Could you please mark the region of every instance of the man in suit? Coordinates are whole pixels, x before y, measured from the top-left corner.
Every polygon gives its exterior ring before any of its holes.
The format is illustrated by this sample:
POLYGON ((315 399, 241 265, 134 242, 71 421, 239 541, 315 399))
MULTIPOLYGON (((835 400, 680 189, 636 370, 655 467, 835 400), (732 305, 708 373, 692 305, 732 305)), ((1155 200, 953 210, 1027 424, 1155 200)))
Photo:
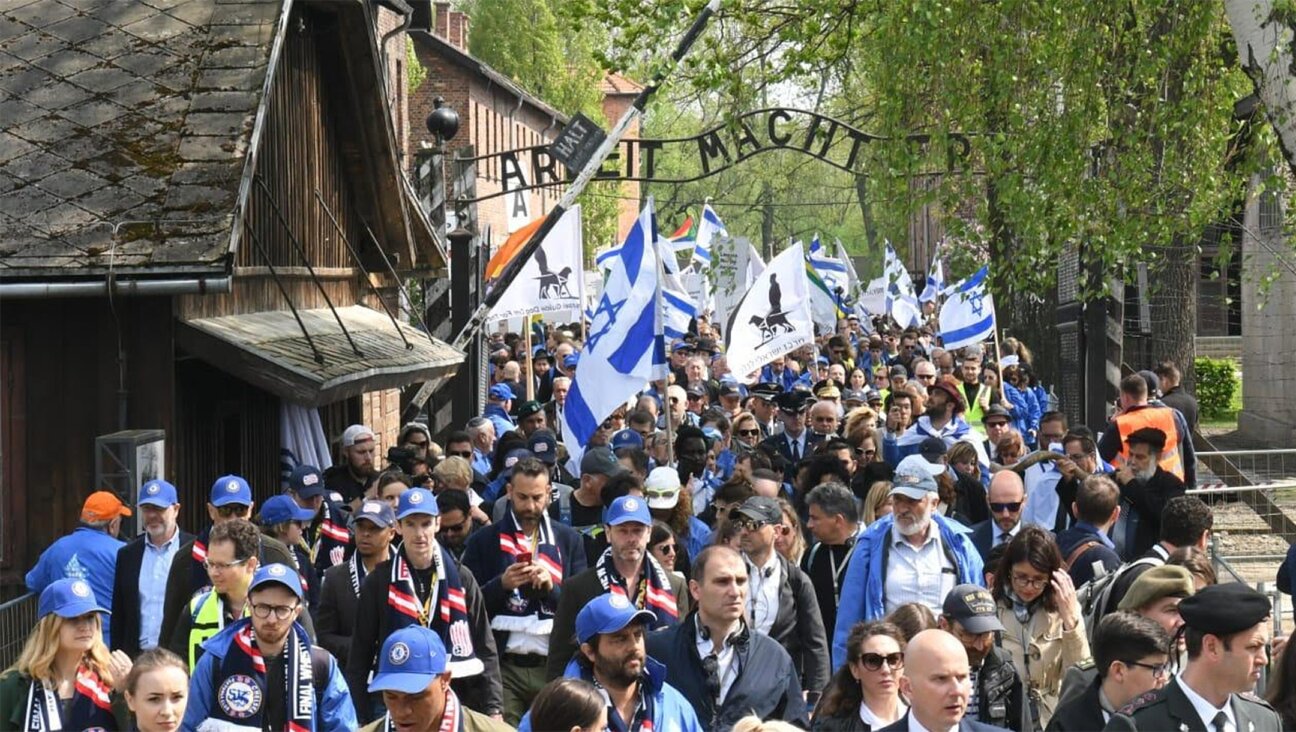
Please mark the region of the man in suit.
POLYGON ((164 480, 152 480, 141 487, 138 507, 144 532, 119 550, 114 574, 113 611, 110 620, 112 648, 121 650, 134 659, 142 650, 158 647, 163 617, 164 599, 170 567, 181 546, 193 540, 194 536, 180 530, 176 524, 180 505, 176 488, 164 480))
POLYGON ((1116 612, 1103 617, 1095 631, 1092 647, 1095 677, 1078 696, 1058 706, 1047 727, 1047 732, 1083 732, 1102 729, 1116 711, 1144 693, 1162 688, 1169 677, 1169 658, 1170 636, 1163 627, 1153 620, 1131 612, 1116 612))
POLYGON ((1022 477, 1013 470, 1002 470, 994 474, 987 495, 987 500, 992 518, 974 525, 972 533, 972 542, 983 559, 987 558, 991 550, 995 545, 1009 542, 1020 531, 1022 514, 1028 498, 1022 477))
POLYGON ((1188 660, 1181 674, 1159 689, 1136 698, 1112 717, 1105 730, 1189 730, 1193 732, 1256 732, 1282 729, 1281 717, 1270 705, 1251 694, 1262 670, 1268 663, 1267 649, 1271 633, 1271 606, 1267 597, 1244 583, 1227 583, 1205 587, 1179 604, 1179 610, 1186 627, 1185 638, 1188 660))
POLYGON ((364 501, 352 520, 355 542, 355 553, 342 564, 330 568, 324 572, 316 624, 319 645, 329 651, 345 667, 348 661, 353 629, 355 628, 360 591, 364 579, 382 563, 391 559, 395 553, 390 546, 394 537, 395 514, 390 504, 383 500, 372 499, 364 501))
POLYGON ((796 466, 799 462, 809 457, 815 446, 824 438, 807 429, 806 421, 808 392, 794 390, 779 394, 775 399, 783 427, 782 433, 773 435, 759 443, 771 453, 782 456, 785 462, 784 480, 791 483, 795 476, 796 466))
POLYGON ((900 679, 900 691, 909 701, 910 707, 905 716, 890 725, 882 728, 879 732, 908 732, 919 729, 935 731, 956 730, 960 732, 994 732, 1004 729, 979 722, 965 716, 971 687, 968 657, 963 645, 946 630, 930 629, 919 633, 910 640, 905 649, 905 673, 900 679))

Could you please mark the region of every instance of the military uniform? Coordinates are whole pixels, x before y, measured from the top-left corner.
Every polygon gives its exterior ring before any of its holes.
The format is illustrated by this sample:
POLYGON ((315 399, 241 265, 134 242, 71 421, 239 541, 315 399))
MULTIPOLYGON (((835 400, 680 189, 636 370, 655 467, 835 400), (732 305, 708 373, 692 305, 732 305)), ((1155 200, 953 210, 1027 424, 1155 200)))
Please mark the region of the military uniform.
MULTIPOLYGON (((1061 700, 1046 728, 1046 732, 1085 732, 1102 729, 1105 724, 1104 709, 1100 694, 1101 680, 1092 669, 1092 661, 1088 662, 1093 675, 1090 683, 1077 694, 1073 694, 1069 699, 1061 700)), ((1081 663, 1071 668, 1076 669, 1081 663)))
MULTIPOLYGON (((1104 729, 1107 732, 1172 732, 1177 730, 1189 732, 1216 732, 1207 727, 1180 686, 1180 679, 1172 679, 1164 688, 1138 697, 1112 717, 1104 729)), ((1230 701, 1239 732, 1265 732, 1282 730, 1281 717, 1268 703, 1251 694, 1233 694, 1230 701)))

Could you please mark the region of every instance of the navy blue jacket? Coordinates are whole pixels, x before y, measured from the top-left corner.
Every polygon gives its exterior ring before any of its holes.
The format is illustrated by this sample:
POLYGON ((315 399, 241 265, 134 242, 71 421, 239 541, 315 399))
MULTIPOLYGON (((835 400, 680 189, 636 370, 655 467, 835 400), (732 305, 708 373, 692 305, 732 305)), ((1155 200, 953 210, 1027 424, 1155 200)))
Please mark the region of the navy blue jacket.
POLYGON ((1104 541, 1097 528, 1086 522, 1078 522, 1076 525, 1059 533, 1057 539, 1060 551, 1064 561, 1071 557, 1072 553, 1086 542, 1093 541, 1100 542, 1079 555, 1071 564, 1068 571, 1077 589, 1095 577, 1095 563, 1099 563, 1109 575, 1122 565, 1119 554, 1104 541))
POLYGON ((751 631, 746 641, 737 645, 735 660, 740 671, 719 709, 708 692, 701 659, 697 650, 697 612, 689 615, 675 627, 650 634, 647 640, 647 654, 662 663, 669 671, 669 683, 682 693, 696 712, 703 727, 713 732, 727 732, 741 718, 753 713, 764 720, 783 720, 808 729, 809 723, 800 682, 787 651, 776 641, 764 634, 751 631))
MULTIPOLYGON (((1003 728, 976 721, 966 717, 961 720, 957 729, 961 732, 1008 732, 1003 728)), ((909 712, 895 722, 876 731, 877 732, 908 732, 909 728, 908 723, 909 712)))

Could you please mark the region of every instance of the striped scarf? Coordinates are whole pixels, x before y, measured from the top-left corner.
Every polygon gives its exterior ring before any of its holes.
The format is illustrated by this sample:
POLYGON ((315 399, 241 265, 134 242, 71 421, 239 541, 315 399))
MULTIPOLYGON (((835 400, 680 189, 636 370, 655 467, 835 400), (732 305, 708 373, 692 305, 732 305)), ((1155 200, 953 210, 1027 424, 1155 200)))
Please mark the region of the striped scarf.
POLYGON ((391 561, 387 598, 387 634, 411 625, 421 625, 435 631, 441 638, 450 655, 448 667, 456 677, 472 676, 484 671, 483 662, 476 657, 465 595, 457 567, 452 561, 445 561, 444 551, 439 544, 434 544, 431 586, 426 602, 420 603, 411 570, 403 548, 391 561))
MULTIPOLYGON (((650 630, 658 630, 674 626, 678 621, 677 599, 671 590, 666 573, 651 555, 645 555, 645 566, 633 602, 640 609, 648 609, 656 615, 657 621, 650 630)), ((625 579, 615 569, 610 546, 603 553, 596 562, 596 573, 604 591, 621 595, 629 600, 625 579)))
MULTIPOLYGON (((554 541, 554 533, 550 518, 547 513, 543 514, 539 523, 536 546, 532 546, 529 537, 519 527, 515 514, 511 510, 500 520, 500 551, 516 560, 521 553, 531 553, 533 561, 548 571, 556 589, 561 587, 563 580, 563 563, 561 551, 554 541)), ((549 602, 547 598, 524 592, 519 587, 506 601, 504 609, 492 618, 491 627, 498 631, 509 632, 520 631, 540 635, 551 633, 556 603, 549 602)))
POLYGON ((310 551, 314 566, 321 575, 327 569, 345 562, 354 551, 351 535, 337 505, 326 498, 323 503, 321 520, 312 532, 313 536, 310 542, 310 551))
POLYGON ((212 526, 208 526, 194 540, 191 553, 191 577, 189 597, 211 586, 211 582, 205 566, 205 562, 207 558, 207 547, 212 526))
POLYGON ((213 719, 248 728, 262 729, 267 697, 271 694, 282 695, 287 718, 283 730, 287 732, 309 732, 315 729, 315 694, 310 641, 301 625, 294 622, 283 649, 285 689, 268 689, 267 664, 257 645, 250 619, 243 619, 229 629, 234 636, 216 672, 216 705, 209 710, 213 719))
POLYGON ((116 729, 117 722, 112 710, 111 687, 102 681, 94 670, 83 662, 77 669, 73 698, 68 719, 62 719, 60 702, 55 692, 41 681, 34 678, 30 684, 24 714, 24 732, 48 732, 54 730, 77 730, 93 728, 116 729))
MULTIPOLYGON (((463 712, 459 701, 454 691, 448 689, 446 693, 445 705, 440 724, 437 732, 460 732, 464 729, 463 720, 463 712)), ((388 713, 383 719, 380 729, 383 732, 395 732, 396 726, 388 713)))

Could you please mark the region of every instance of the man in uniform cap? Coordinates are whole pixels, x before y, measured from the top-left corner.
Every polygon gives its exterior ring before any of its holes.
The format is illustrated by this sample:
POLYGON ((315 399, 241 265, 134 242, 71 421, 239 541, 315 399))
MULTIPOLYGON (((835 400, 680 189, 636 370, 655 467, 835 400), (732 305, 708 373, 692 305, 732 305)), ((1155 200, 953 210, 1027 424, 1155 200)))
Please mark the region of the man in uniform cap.
POLYGON ((1188 660, 1183 672, 1163 688, 1137 698, 1112 717, 1105 730, 1201 730, 1207 732, 1259 732, 1282 729, 1281 718, 1272 707, 1250 693, 1268 661, 1267 649, 1271 632, 1271 606, 1267 597, 1241 582, 1207 586, 1178 605, 1184 621, 1188 660))
POLYGON ((529 438, 535 431, 546 428, 546 417, 543 405, 537 399, 521 402, 517 410, 517 418, 518 426, 524 435, 529 438))
POLYGON ((782 432, 767 438, 760 443, 769 451, 781 455, 785 461, 785 479, 790 483, 795 473, 796 465, 811 454, 815 446, 824 438, 808 430, 806 425, 807 401, 808 396, 806 392, 793 390, 779 394, 776 401, 783 428, 782 432))
POLYGON ((776 399, 783 390, 781 386, 775 383, 763 382, 750 389, 750 396, 747 402, 747 408, 755 416, 765 439, 781 431, 782 425, 776 418, 777 410, 776 399))

